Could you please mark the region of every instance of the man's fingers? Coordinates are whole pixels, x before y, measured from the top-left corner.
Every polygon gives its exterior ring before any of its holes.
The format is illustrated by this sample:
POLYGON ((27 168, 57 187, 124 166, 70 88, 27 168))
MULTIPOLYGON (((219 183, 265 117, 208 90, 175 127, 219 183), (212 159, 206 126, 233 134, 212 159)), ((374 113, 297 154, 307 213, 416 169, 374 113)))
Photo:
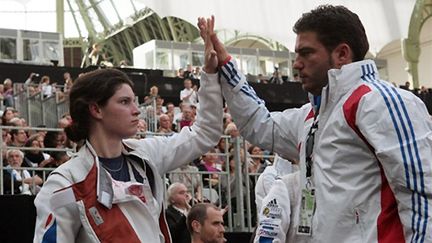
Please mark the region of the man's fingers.
POLYGON ((205 18, 201 17, 198 18, 198 22, 197 24, 200 31, 200 35, 205 41, 205 39, 207 35, 207 24, 205 18))
POLYGON ((211 15, 211 18, 209 22, 210 22, 209 26, 210 24, 209 29, 210 33, 214 33, 214 24, 215 20, 214 15, 211 15))

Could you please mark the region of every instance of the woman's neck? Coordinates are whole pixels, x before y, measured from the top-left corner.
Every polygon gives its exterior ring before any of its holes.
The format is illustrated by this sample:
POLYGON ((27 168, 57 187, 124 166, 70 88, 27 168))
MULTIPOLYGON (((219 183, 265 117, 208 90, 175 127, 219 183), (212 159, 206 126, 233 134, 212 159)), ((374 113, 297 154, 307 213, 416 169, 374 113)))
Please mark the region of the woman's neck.
POLYGON ((99 133, 94 133, 89 135, 89 141, 96 153, 99 157, 108 158, 114 158, 120 156, 122 151, 123 146, 122 143, 121 139, 111 137, 106 134, 102 132, 97 132, 99 133))

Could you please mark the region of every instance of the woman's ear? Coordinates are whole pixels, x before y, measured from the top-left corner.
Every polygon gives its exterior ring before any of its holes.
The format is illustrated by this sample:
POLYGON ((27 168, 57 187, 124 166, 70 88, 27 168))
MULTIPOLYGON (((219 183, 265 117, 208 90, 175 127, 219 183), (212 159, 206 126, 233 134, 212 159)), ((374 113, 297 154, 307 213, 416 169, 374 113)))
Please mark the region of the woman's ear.
POLYGON ((89 103, 89 111, 91 116, 96 119, 102 119, 102 115, 100 107, 95 103, 91 103, 90 105, 89 103))

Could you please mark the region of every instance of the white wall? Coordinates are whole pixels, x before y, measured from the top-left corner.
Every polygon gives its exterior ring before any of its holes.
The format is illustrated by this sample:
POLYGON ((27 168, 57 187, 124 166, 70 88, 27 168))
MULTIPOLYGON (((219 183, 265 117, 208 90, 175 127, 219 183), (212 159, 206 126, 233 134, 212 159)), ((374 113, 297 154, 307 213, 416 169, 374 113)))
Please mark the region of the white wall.
MULTIPOLYGON (((403 85, 407 80, 411 80, 406 70, 407 66, 407 63, 403 57, 401 50, 401 40, 395 40, 384 47, 377 55, 377 59, 383 59, 387 61, 387 68, 384 72, 383 77, 391 82, 394 82, 398 85, 403 85)), ((432 32, 427 30, 432 30, 432 19, 429 19, 424 25, 421 32, 420 39, 421 53, 419 59, 418 72, 419 70, 419 85, 422 86, 423 85, 427 87, 432 88, 432 32)))
POLYGON ((421 49, 420 60, 418 70, 419 68, 419 82, 421 87, 423 85, 427 87, 432 88, 432 30, 432 18, 429 18, 427 22, 424 25, 420 36, 421 44, 421 49))

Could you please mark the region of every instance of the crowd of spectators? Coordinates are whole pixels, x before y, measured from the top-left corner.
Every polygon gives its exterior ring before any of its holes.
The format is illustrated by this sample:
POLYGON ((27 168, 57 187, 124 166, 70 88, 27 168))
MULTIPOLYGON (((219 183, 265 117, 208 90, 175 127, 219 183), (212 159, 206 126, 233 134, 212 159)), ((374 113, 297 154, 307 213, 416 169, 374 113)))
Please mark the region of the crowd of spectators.
POLYGON ((38 124, 38 127, 29 127, 26 120, 15 107, 14 92, 26 92, 29 98, 40 93, 42 99, 56 96, 58 102, 66 97, 73 83, 70 74, 66 72, 64 75, 64 86, 58 86, 56 82, 52 82, 49 76, 45 76, 39 77, 38 73, 31 73, 25 82, 14 85, 11 79, 6 79, 0 89, 2 101, 0 110, 2 131, 2 158, 4 171, 3 172, 3 193, 8 194, 36 194, 38 189, 49 174, 49 170, 44 171, 42 168, 54 168, 67 161, 73 154, 65 152, 68 150, 72 151, 77 147, 65 135, 61 128, 68 126, 71 121, 70 116, 66 114, 59 120, 57 125, 58 131, 47 131, 44 124, 38 124), (64 149, 64 151, 59 150, 53 151, 45 151, 44 148, 59 149, 64 149))

